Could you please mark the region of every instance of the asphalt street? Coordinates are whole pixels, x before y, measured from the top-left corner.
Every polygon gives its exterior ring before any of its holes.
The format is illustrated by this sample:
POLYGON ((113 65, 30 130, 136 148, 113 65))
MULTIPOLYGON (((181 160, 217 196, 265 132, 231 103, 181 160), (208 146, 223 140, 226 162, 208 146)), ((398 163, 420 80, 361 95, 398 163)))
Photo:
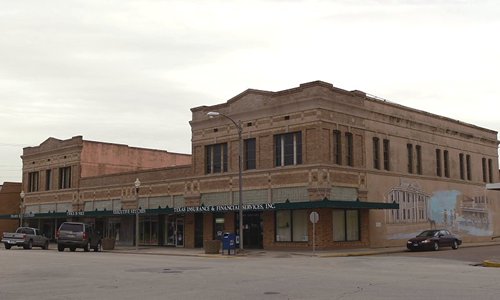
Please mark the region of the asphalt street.
MULTIPOLYGON (((425 298, 444 299, 497 299, 500 292, 500 268, 486 268, 472 265, 480 259, 451 259, 439 256, 463 252, 467 256, 466 249, 421 253, 407 253, 351 257, 333 257, 327 258, 269 253, 260 256, 200 257, 94 252, 59 252, 52 250, 1 249, 0 254, 0 299, 218 299, 421 299, 425 298)), ((477 247, 476 252, 491 247, 477 247)))

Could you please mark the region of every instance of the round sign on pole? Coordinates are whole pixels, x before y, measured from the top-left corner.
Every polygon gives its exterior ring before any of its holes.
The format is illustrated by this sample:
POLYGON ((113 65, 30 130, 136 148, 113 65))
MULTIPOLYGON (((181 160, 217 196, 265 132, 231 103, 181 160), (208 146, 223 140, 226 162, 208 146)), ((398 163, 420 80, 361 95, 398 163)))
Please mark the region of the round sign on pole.
POLYGON ((310 213, 310 221, 314 224, 318 222, 319 220, 319 214, 316 212, 314 211, 310 213))

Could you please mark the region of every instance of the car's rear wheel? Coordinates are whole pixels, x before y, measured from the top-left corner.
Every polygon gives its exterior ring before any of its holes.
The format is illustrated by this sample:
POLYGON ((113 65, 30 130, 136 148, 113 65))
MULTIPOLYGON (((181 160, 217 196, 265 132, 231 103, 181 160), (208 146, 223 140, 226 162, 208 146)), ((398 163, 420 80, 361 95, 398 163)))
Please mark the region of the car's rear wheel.
POLYGON ((456 250, 457 248, 458 250, 458 244, 457 240, 454 240, 452 244, 452 249, 456 250))
POLYGON ((49 246, 49 242, 47 240, 42 247, 43 250, 48 250, 49 246))
POLYGON ((6 250, 7 248, 7 250, 11 248, 11 245, 7 244, 4 244, 5 248, 6 250))
POLYGON ((85 252, 89 252, 90 250, 90 241, 83 247, 85 248, 83 248, 85 252))
POLYGON ((65 246, 59 245, 58 246, 58 250, 59 252, 63 252, 65 248, 63 247, 65 246))
POLYGON ((439 246, 438 242, 434 242, 433 249, 434 251, 438 251, 439 250, 439 246))
POLYGON ((73 252, 77 251, 76 250, 76 247, 70 247, 70 251, 73 252))

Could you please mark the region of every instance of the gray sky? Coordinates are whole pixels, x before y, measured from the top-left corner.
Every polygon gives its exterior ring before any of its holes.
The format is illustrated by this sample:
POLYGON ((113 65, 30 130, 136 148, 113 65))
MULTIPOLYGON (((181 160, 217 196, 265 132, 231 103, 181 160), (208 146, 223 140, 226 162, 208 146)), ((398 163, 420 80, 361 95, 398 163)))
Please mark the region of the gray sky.
POLYGON ((65 139, 81 134, 85 139, 186 153, 190 153, 190 108, 221 103, 249 88, 276 91, 295 87, 304 82, 323 80, 345 90, 360 90, 397 103, 499 131, 500 59, 500 1, 477 0, 389 1, 218 1, 102 0, 62 1, 17 0, 1 2, 0 13, 0 181, 21 181, 22 147, 38 145, 49 137, 65 139))

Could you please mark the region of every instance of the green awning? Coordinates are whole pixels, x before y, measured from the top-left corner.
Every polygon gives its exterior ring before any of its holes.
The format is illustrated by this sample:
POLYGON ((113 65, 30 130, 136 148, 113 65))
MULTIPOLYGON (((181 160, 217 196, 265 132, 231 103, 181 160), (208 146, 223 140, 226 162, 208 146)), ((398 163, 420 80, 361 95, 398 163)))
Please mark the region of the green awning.
POLYGON ((282 209, 303 209, 326 208, 333 208, 356 209, 399 209, 399 204, 394 202, 390 203, 380 202, 369 202, 357 200, 328 200, 326 197, 325 199, 316 201, 292 202, 287 201, 283 203, 276 203, 275 206, 277 210, 282 209))

